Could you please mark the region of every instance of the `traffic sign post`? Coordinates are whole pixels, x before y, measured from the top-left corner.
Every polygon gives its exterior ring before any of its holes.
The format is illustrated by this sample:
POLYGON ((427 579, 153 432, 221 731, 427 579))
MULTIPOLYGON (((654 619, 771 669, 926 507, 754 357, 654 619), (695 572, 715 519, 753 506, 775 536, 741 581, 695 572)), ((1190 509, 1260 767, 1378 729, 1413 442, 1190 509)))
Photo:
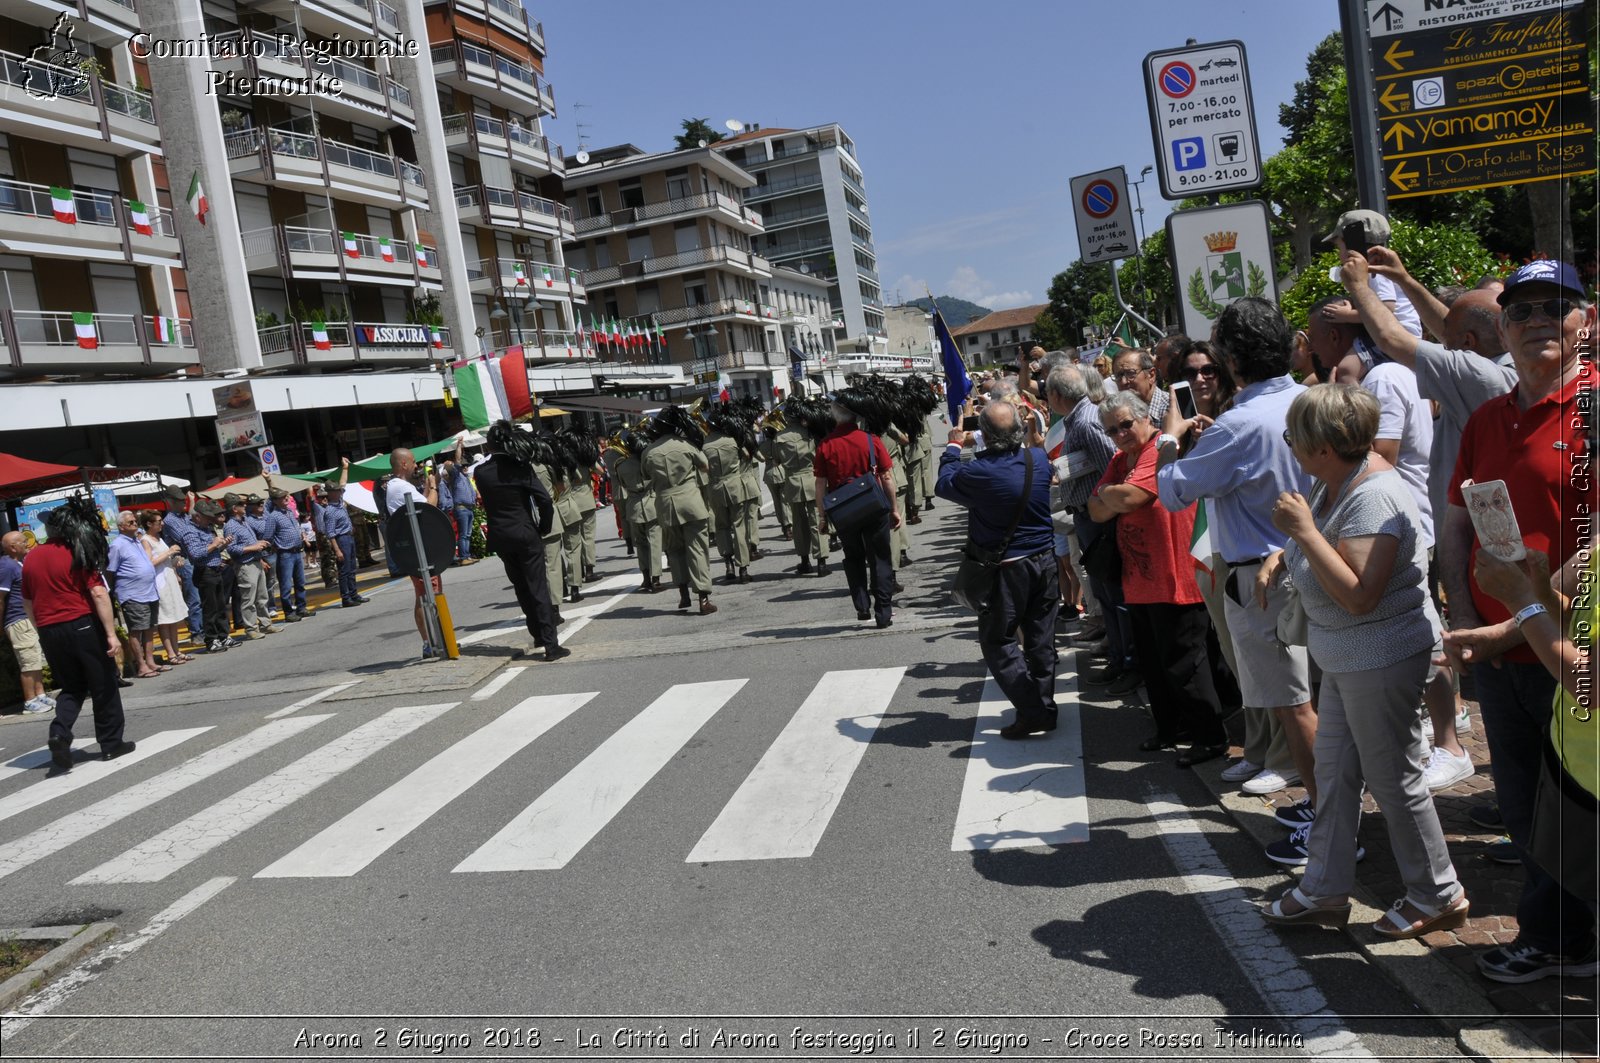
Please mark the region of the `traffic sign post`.
POLYGON ((1235 40, 1148 53, 1144 60, 1144 74, 1162 197, 1172 200, 1256 187, 1261 183, 1261 167, 1244 45, 1235 40))
POLYGON ((1136 254, 1138 250, 1132 211, 1130 207, 1125 169, 1119 166, 1071 178, 1070 185, 1082 261, 1086 263, 1108 262, 1136 254))
POLYGON ((1169 251, 1181 305, 1185 333, 1191 336, 1209 336, 1216 318, 1228 304, 1247 296, 1276 301, 1275 271, 1268 207, 1258 199, 1224 206, 1177 211, 1169 215, 1166 224, 1169 251))
POLYGON ((1583 0, 1482 0, 1444 8, 1419 0, 1367 0, 1362 30, 1373 73, 1371 87, 1358 87, 1375 95, 1385 192, 1393 200, 1580 175, 1596 171, 1595 131, 1584 38, 1578 19, 1583 0))
POLYGON ((271 446, 266 446, 258 449, 258 458, 261 464, 263 473, 272 474, 281 474, 281 469, 276 457, 275 448, 271 446))

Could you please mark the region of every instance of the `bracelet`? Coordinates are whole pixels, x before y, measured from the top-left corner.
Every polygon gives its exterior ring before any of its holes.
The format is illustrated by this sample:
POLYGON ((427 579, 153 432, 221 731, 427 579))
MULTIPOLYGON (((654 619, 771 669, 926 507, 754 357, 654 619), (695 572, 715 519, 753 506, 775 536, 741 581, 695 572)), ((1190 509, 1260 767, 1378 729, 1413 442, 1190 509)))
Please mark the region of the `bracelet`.
POLYGON ((1548 615, 1548 609, 1544 604, 1536 602, 1526 606, 1517 612, 1512 618, 1515 625, 1520 629, 1526 621, 1537 615, 1544 614, 1548 615))
POLYGON ((1180 442, 1176 436, 1170 433, 1162 432, 1157 439, 1157 447, 1159 451, 1170 443, 1174 447, 1180 446, 1180 442))

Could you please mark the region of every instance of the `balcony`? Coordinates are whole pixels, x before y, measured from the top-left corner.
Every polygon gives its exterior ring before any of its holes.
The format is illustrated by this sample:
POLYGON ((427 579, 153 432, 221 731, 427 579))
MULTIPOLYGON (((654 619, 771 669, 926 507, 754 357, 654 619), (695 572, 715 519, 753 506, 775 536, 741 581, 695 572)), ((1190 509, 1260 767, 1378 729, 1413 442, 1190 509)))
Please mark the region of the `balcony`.
POLYGON ((307 322, 293 322, 257 331, 265 368, 370 366, 377 368, 426 365, 455 360, 449 329, 413 324, 394 324, 383 322, 330 322, 320 325, 307 322))
POLYGON ((252 7, 276 15, 289 25, 298 22, 304 29, 329 38, 336 33, 347 39, 358 39, 377 35, 398 40, 401 30, 400 16, 395 6, 383 0, 305 0, 297 4, 292 0, 242 0, 252 7), (295 9, 297 5, 299 9, 297 21, 295 9))
POLYGON ((480 114, 457 113, 444 116, 443 123, 446 149, 465 155, 488 154, 508 157, 514 168, 539 176, 550 173, 565 174, 565 166, 560 146, 551 144, 544 135, 526 129, 514 121, 510 123, 480 114))
POLYGON ((730 353, 718 354, 717 359, 717 368, 721 371, 764 370, 788 367, 788 356, 780 351, 736 351, 730 353))
POLYGON ((763 250, 763 254, 772 259, 784 259, 806 254, 821 249, 832 249, 833 243, 831 235, 813 238, 769 243, 763 250))
POLYGON ((470 211, 486 224, 529 230, 544 236, 555 235, 564 240, 574 240, 572 212, 567 206, 527 192, 480 184, 455 186, 455 197, 458 210, 463 212, 463 220, 469 220, 464 213, 470 211))
POLYGON ((732 198, 720 193, 704 193, 615 211, 578 220, 575 230, 578 235, 588 235, 680 220, 703 214, 716 218, 733 228, 748 235, 759 234, 764 231, 761 215, 732 198))
POLYGON ((59 15, 65 13, 74 18, 75 39, 81 44, 103 45, 109 47, 126 45, 129 38, 140 31, 141 25, 133 0, 16 0, 0 0, 0 17, 8 17, 22 23, 41 28, 40 41, 59 15))
POLYGON ((577 281, 578 272, 560 264, 507 258, 482 259, 467 270, 470 288, 473 293, 482 294, 506 292, 523 294, 529 297, 568 298, 582 300, 585 296, 582 284, 577 281))
POLYGON ((847 198, 846 203, 846 209, 848 214, 859 223, 869 229, 871 224, 870 219, 864 210, 853 205, 847 198))
POLYGON ((418 265, 414 245, 402 238, 385 239, 369 234, 345 233, 315 228, 281 225, 248 231, 241 234, 248 272, 290 276, 298 280, 325 280, 346 283, 364 283, 437 289, 443 285, 436 248, 423 248, 427 266, 418 265))
POLYGON ((780 229, 827 221, 829 212, 826 203, 817 203, 771 213, 764 217, 766 232, 780 229))
POLYGON ((0 50, 0 132, 118 155, 161 154, 155 107, 150 94, 61 67, 27 61, 23 55, 0 50), (67 87, 51 98, 39 98, 28 92, 33 77, 67 87))
POLYGON ((867 194, 862 183, 841 166, 841 175, 843 182, 846 186, 854 191, 865 201, 867 194))
POLYGON ((86 260, 131 262, 157 266, 182 266, 182 252, 171 212, 144 205, 150 233, 141 233, 128 201, 101 193, 72 191, 76 222, 69 225, 56 219, 50 187, 0 178, 0 252, 86 260))
POLYGON ((95 349, 83 348, 72 312, 0 310, 0 343, 6 358, 0 365, 0 375, 25 376, 43 373, 61 375, 158 375, 199 364, 190 319, 161 319, 138 315, 96 313, 91 315, 95 349))
POLYGON ((656 277, 701 269, 708 266, 725 268, 744 275, 765 278, 771 277, 771 262, 758 255, 727 245, 682 252, 676 255, 652 258, 581 272, 581 283, 589 289, 611 286, 625 279, 631 282, 642 277, 656 277))
POLYGON ((292 37, 243 29, 211 38, 230 51, 229 57, 214 60, 217 71, 247 78, 305 79, 320 76, 340 81, 340 91, 311 93, 321 111, 362 123, 399 124, 415 130, 415 114, 410 92, 401 83, 357 63, 331 56, 325 62, 303 49, 292 37))
POLYGON ((779 180, 745 190, 745 203, 761 201, 779 196, 791 194, 796 191, 808 188, 821 186, 822 178, 820 172, 779 180))
POLYGON ((486 98, 499 105, 520 110, 531 104, 543 115, 556 115, 553 87, 531 67, 461 39, 432 45, 431 52, 436 77, 442 82, 454 85, 473 95, 486 98))
POLYGON ((429 197, 421 168, 400 158, 324 138, 276 129, 245 129, 226 135, 225 144, 232 176, 263 183, 310 190, 331 190, 342 197, 377 206, 428 209, 429 197))

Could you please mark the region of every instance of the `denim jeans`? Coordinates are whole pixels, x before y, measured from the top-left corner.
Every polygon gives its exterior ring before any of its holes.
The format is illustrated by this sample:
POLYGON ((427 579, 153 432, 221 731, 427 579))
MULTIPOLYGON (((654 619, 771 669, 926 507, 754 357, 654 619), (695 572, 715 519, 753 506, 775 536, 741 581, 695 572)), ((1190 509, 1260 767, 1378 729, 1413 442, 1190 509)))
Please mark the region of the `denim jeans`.
POLYGON ((306 610, 306 601, 304 589, 304 554, 300 551, 280 551, 277 556, 277 571, 282 604, 286 617, 291 611, 303 614, 306 610))
POLYGON ((200 592, 193 575, 193 567, 190 562, 175 568, 188 611, 188 625, 191 639, 198 640, 203 639, 203 617, 200 592))
POLYGON ((346 602, 356 597, 356 558, 354 538, 352 534, 343 534, 334 538, 343 556, 337 563, 338 579, 341 601, 346 602))
MULTIPOLYGON (((1502 662, 1500 669, 1484 663, 1473 669, 1498 802, 1508 833, 1520 849, 1527 844, 1533 819, 1535 795, 1541 771, 1542 748, 1548 737, 1556 681, 1541 664, 1502 662)), ((1565 891, 1523 852, 1526 879, 1518 906, 1519 942, 1547 952, 1577 957, 1587 953, 1594 939, 1594 915, 1587 902, 1565 891)))
POLYGON ((471 556, 471 539, 475 510, 473 506, 457 505, 454 508, 458 531, 457 560, 468 560, 471 556))

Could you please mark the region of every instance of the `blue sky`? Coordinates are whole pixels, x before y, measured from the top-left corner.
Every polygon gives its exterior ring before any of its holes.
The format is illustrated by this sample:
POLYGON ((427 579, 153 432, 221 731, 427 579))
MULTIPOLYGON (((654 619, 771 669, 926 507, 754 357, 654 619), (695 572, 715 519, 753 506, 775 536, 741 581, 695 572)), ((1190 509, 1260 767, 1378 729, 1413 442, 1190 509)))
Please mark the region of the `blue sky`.
MULTIPOLYGON (((1044 301, 1050 278, 1078 257, 1068 183, 1071 176, 1121 164, 1133 178, 1154 159, 1141 70, 1148 51, 1237 38, 1246 46, 1262 153, 1268 156, 1281 142, 1277 105, 1289 99, 1311 48, 1338 25, 1337 0, 852 0, 806 0, 785 4, 699 0, 527 0, 532 16, 543 21, 560 115, 545 127, 570 153, 576 150, 580 121, 590 148, 628 141, 650 151, 668 149, 684 117, 706 117, 716 129, 728 118, 791 129, 838 121, 855 140, 864 174, 886 296, 954 295, 997 308, 1044 301)), ((1141 188, 1146 233, 1161 227, 1169 209, 1153 173, 1141 188)))

